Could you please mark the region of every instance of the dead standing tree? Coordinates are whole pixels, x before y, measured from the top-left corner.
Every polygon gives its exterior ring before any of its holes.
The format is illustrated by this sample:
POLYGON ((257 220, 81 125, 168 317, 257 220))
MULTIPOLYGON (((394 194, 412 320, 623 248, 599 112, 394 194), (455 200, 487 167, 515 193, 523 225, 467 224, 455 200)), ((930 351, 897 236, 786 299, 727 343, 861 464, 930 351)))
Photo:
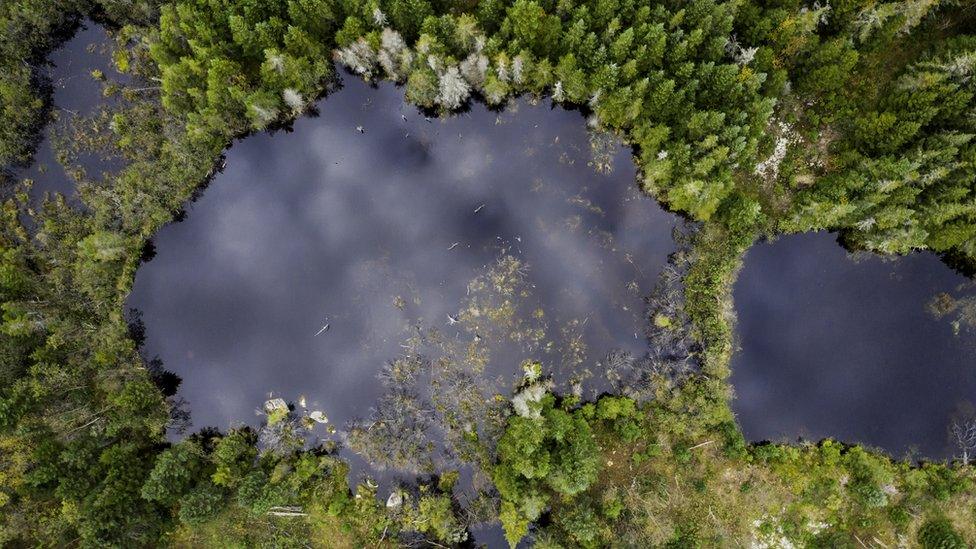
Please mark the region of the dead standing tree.
POLYGON ((429 360, 419 355, 412 354, 400 357, 386 364, 378 377, 386 389, 368 418, 350 422, 348 443, 351 449, 368 459, 372 466, 378 469, 389 468, 419 474, 431 472, 433 464, 429 456, 434 446, 430 434, 434 423, 435 413, 430 404, 418 390, 418 382, 424 372, 430 369, 429 360))
POLYGON ((957 447, 961 453, 959 457, 964 465, 969 465, 976 453, 976 418, 953 420, 950 426, 950 434, 953 442, 957 447))

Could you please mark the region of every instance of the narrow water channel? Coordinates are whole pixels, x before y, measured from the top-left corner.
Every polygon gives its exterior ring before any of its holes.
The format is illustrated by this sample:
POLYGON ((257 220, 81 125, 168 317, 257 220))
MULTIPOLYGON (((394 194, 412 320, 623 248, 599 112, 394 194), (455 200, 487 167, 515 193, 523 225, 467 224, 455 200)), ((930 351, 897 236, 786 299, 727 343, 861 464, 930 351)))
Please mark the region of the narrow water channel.
POLYGON ((614 349, 641 355, 646 350, 644 301, 674 245, 670 232, 677 220, 637 190, 631 154, 610 137, 590 133, 580 114, 521 101, 501 113, 476 105, 468 112, 445 119, 428 118, 403 102, 402 90, 385 83, 376 88, 346 76, 345 87, 319 104, 319 116, 297 120, 292 133, 262 134, 242 140, 228 152, 225 169, 189 209, 185 220, 165 227, 154 240, 157 256, 139 270, 129 305, 142 311, 148 335, 146 351, 183 378, 179 394, 188 401, 194 428, 260 422, 254 411, 270 396, 304 401, 339 424, 368 414, 382 388, 376 377, 383 364, 399 356, 419 338, 479 363, 494 392, 507 394, 523 359, 538 359, 564 376, 583 372, 614 349))
POLYGON ((976 294, 972 281, 949 269, 933 254, 919 253, 891 260, 872 255, 850 256, 830 233, 784 236, 773 242, 757 244, 749 251, 734 290, 739 350, 733 360, 734 409, 748 440, 794 441, 799 437, 814 441, 827 437, 879 447, 897 457, 950 459, 954 451, 948 431, 952 419, 971 413, 976 399, 976 328, 964 320, 965 310, 946 308, 976 294))
MULTIPOLYGON (((15 174, 16 179, 31 179, 33 183, 31 194, 34 204, 38 204, 45 193, 60 193, 69 198, 75 194, 76 182, 59 160, 58 141, 70 139, 70 123, 74 118, 90 116, 107 101, 103 93, 103 82, 95 78, 98 70, 105 78, 117 80, 123 77, 114 68, 111 57, 112 40, 104 28, 90 21, 85 21, 72 38, 50 54, 45 72, 53 91, 51 118, 44 131, 31 165, 15 174)), ((94 176, 107 165, 103 159, 92 156, 80 159, 80 166, 94 176)))

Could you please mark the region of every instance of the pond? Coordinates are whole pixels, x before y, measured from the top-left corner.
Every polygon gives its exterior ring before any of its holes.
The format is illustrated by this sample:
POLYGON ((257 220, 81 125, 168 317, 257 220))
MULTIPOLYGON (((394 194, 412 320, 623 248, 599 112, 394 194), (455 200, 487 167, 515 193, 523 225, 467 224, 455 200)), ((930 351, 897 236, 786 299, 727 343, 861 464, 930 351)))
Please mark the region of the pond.
POLYGON ((428 118, 404 102, 402 90, 386 83, 374 88, 347 76, 344 87, 319 104, 318 116, 300 118, 291 132, 257 135, 238 142, 227 154, 225 167, 179 223, 168 225, 154 239, 156 257, 139 269, 129 305, 140 310, 147 330, 145 352, 182 378, 179 395, 189 403, 193 428, 261 422, 254 412, 270 396, 304 402, 338 425, 369 414, 383 388, 376 378, 384 364, 423 345, 466 358, 491 382, 486 393, 509 394, 523 359, 538 359, 564 379, 584 373, 611 350, 639 354, 647 351, 645 301, 675 245, 671 233, 677 219, 638 191, 631 153, 609 136, 588 132, 581 114, 522 100, 499 113, 480 106, 447 119, 428 118))
MULTIPOLYGON (((612 349, 638 354, 646 351, 644 298, 674 245, 669 232, 677 220, 636 190, 630 153, 609 136, 587 132, 580 114, 521 101, 502 113, 479 106, 451 119, 428 118, 403 102, 401 90, 387 84, 374 88, 348 77, 345 86, 319 105, 319 116, 298 120, 292 133, 264 134, 243 140, 228 153, 225 170, 191 208, 186 221, 165 228, 155 240, 159 256, 140 270, 129 305, 141 310, 149 328, 146 352, 183 378, 180 395, 190 402, 193 428, 259 422, 253 411, 271 394, 288 399, 304 396, 338 424, 368 414, 382 390, 375 377, 383 364, 416 347, 417 334, 454 337, 454 351, 478 338, 487 390, 507 393, 523 358, 538 358, 567 377, 584 373, 612 349), (507 274, 506 288, 484 283, 507 274), (483 319, 471 318, 471 307, 488 309, 483 319)), ((928 253, 891 261, 870 255, 852 259, 829 234, 787 236, 752 248, 735 288, 740 350, 733 359, 734 408, 750 440, 838 439, 876 445, 899 457, 910 451, 936 460, 953 455, 946 426, 976 400, 976 338, 966 326, 954 331, 952 314, 938 319, 928 307, 940 292, 963 296, 966 281, 928 253)), ((88 22, 49 59, 54 109, 33 164, 16 175, 34 179, 34 201, 48 191, 74 195, 75 181, 57 161, 58 140, 69 139, 71 121, 108 104, 93 70, 121 79, 111 66, 109 34, 100 26, 88 22)), ((111 164, 84 155, 75 160, 92 175, 111 164)))
POLYGON ((746 255, 744 267, 734 288, 739 350, 732 360, 732 382, 737 396, 733 406, 748 440, 794 441, 799 437, 814 441, 827 437, 879 447, 899 458, 914 449, 913 458, 944 459, 954 455, 947 431, 953 418, 970 412, 976 397, 976 333, 965 317, 964 298, 976 296, 971 281, 949 269, 933 254, 918 253, 892 260, 868 254, 851 256, 837 243, 835 234, 818 233, 782 237, 775 241, 755 245, 746 255))
MULTIPOLYGON (((345 87, 319 104, 319 116, 299 119, 292 133, 262 134, 242 141, 228 153, 225 170, 190 208, 186 221, 168 226, 154 239, 159 256, 140 269, 129 305, 141 310, 149 328, 146 352, 184 379, 179 394, 191 404, 192 428, 261 422, 254 412, 270 394, 292 400, 302 396, 337 424, 367 415, 383 389, 375 377, 385 363, 434 339, 441 354, 469 353, 473 341, 486 392, 508 393, 522 359, 538 358, 565 378, 584 377, 609 351, 646 352, 644 302, 674 244, 669 233, 677 220, 636 190, 630 153, 609 136, 587 132, 581 115, 522 100, 502 113, 479 107, 449 119, 428 118, 403 102, 401 90, 385 83, 375 89, 350 76, 345 87)), ((873 256, 852 259, 828 234, 788 236, 752 248, 735 288, 740 350, 733 359, 734 408, 750 440, 838 439, 876 445, 899 457, 911 450, 935 460, 953 455, 946 426, 976 400, 976 337, 966 325, 954 330, 952 314, 939 318, 928 307, 940 292, 963 296, 966 281, 926 253, 889 261, 873 256)), ((33 202, 49 191, 73 196, 76 182, 57 160, 58 141, 70 138, 72 118, 92 115, 108 102, 92 70, 123 79, 111 66, 111 39, 103 27, 88 22, 49 59, 54 109, 33 164, 16 175, 34 179, 33 202)), ((112 166, 110 158, 73 158, 92 176, 112 166)))
MULTIPOLYGON (((87 20, 77 31, 74 36, 49 56, 46 75, 52 86, 52 105, 51 118, 44 131, 31 165, 15 174, 18 179, 30 178, 34 181, 31 191, 32 202, 37 205, 45 193, 57 192, 69 197, 74 196, 76 182, 59 160, 59 141, 70 139, 70 126, 73 118, 92 116, 97 108, 107 103, 103 93, 103 83, 92 76, 93 71, 99 71, 110 79, 125 80, 114 68, 111 58, 112 40, 104 28, 87 20)), ((86 155, 74 160, 92 176, 97 176, 99 171, 110 166, 104 160, 94 155, 86 155)))

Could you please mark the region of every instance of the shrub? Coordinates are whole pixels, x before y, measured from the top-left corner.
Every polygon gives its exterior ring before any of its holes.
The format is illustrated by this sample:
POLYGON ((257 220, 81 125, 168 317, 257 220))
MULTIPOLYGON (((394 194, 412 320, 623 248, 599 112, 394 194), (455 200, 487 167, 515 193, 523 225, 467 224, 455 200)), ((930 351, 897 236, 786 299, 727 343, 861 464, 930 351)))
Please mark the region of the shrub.
POLYGON ((960 534, 955 530, 951 522, 945 518, 929 519, 918 531, 917 540, 923 549, 966 549, 967 545, 960 534))

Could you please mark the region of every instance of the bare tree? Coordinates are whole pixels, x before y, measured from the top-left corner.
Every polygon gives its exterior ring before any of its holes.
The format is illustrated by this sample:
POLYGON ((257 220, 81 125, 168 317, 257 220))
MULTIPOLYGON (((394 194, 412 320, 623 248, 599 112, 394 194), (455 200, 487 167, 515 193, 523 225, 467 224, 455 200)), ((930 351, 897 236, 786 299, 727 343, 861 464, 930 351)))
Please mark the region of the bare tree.
POLYGON ((691 374, 699 370, 700 366, 697 358, 701 352, 701 347, 694 335, 694 329, 690 318, 685 310, 685 297, 683 280, 691 263, 691 249, 698 226, 692 224, 686 224, 675 228, 674 237, 679 246, 659 275, 654 290, 646 299, 646 318, 650 319, 645 335, 648 343, 648 351, 642 356, 634 356, 624 353, 612 351, 599 363, 615 392, 643 401, 654 398, 659 388, 669 389, 681 384, 691 374))
POLYGON ((399 357, 386 364, 378 376, 386 389, 368 418, 354 421, 349 424, 348 441, 350 448, 368 459, 371 464, 378 469, 389 468, 420 474, 433 471, 433 464, 430 455, 434 447, 430 432, 434 425, 435 413, 427 399, 419 391, 417 385, 422 373, 430 368, 429 360, 419 355, 412 354, 399 357))
POLYGON ((973 459, 973 454, 976 454, 976 418, 971 418, 965 419, 957 419, 953 420, 950 426, 950 434, 953 442, 957 447, 961 453, 960 459, 964 465, 968 465, 973 459))

